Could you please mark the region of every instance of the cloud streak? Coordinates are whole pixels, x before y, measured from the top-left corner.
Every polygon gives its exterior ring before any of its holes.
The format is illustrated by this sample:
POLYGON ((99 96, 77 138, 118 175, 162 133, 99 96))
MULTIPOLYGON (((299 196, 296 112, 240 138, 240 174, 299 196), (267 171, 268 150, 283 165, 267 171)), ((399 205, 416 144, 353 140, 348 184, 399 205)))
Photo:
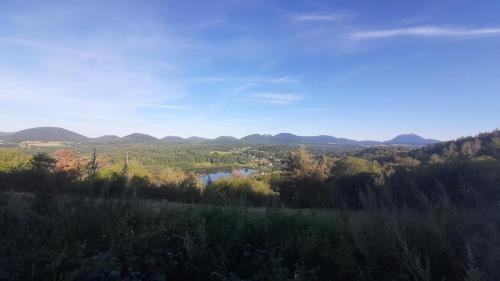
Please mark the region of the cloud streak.
POLYGON ((47 52, 61 52, 71 54, 71 55, 86 59, 94 59, 114 61, 120 60, 115 56, 105 55, 99 53, 87 51, 82 49, 70 47, 62 45, 48 43, 29 39, 16 37, 8 37, 0 36, 0 43, 8 44, 26 48, 36 49, 47 52))
POLYGON ((299 95, 292 94, 270 93, 258 93, 254 95, 254 97, 263 102, 265 102, 273 104, 290 104, 299 101, 303 99, 303 96, 299 95))
POLYGON ((294 20, 297 22, 331 22, 343 20, 350 16, 343 14, 303 14, 295 16, 294 20))
POLYGON ((187 109, 191 109, 194 107, 190 106, 179 105, 169 104, 139 104, 137 105, 138 107, 151 108, 167 109, 180 110, 187 109))
POLYGON ((200 77, 187 79, 190 81, 209 83, 220 83, 233 82, 252 83, 261 84, 259 83, 280 84, 285 84, 287 83, 292 84, 296 84, 300 83, 300 80, 296 78, 288 76, 283 76, 279 77, 272 77, 268 78, 264 77, 200 77))
POLYGON ((351 38, 358 40, 363 40, 386 39, 398 37, 412 37, 435 38, 468 38, 492 36, 500 36, 500 27, 488 28, 482 28, 476 29, 472 28, 453 28, 433 26, 415 26, 417 27, 402 28, 364 31, 358 31, 351 33, 351 38))

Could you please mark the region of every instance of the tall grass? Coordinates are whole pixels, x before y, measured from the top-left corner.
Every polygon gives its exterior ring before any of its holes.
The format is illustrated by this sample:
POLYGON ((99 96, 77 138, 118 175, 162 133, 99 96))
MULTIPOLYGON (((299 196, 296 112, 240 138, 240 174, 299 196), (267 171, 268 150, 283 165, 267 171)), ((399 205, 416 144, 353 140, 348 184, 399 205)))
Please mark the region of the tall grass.
POLYGON ((71 196, 54 197, 42 193, 32 196, 1 193, 0 202, 0 280, 413 280, 499 280, 500 242, 499 229, 500 215, 499 208, 464 210, 452 208, 430 209, 425 213, 406 210, 392 211, 385 209, 365 211, 346 211, 267 209, 150 203, 151 201, 119 199, 93 199, 71 196))

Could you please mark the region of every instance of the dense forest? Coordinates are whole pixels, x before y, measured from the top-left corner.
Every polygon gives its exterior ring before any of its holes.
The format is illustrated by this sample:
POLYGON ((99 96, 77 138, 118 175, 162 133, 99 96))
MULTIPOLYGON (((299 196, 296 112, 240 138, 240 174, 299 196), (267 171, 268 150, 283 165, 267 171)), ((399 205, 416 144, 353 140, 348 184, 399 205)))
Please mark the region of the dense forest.
POLYGON ((330 149, 326 146, 263 145, 256 146, 224 145, 211 146, 177 145, 172 147, 128 145, 116 146, 81 146, 70 149, 48 148, 43 150, 10 148, 0 150, 0 280, 337 280, 498 280, 500 256, 500 131, 412 149, 401 146, 385 146, 346 150, 330 149), (253 166, 260 171, 254 176, 223 178, 202 186, 198 173, 215 168, 232 168, 253 166))

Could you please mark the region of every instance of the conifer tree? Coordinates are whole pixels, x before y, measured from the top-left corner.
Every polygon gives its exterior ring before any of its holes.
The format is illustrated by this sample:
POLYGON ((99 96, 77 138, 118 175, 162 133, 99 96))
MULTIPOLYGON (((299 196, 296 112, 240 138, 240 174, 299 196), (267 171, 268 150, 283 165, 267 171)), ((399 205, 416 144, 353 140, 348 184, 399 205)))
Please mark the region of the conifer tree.
POLYGON ((88 171, 89 177, 92 181, 93 180, 96 178, 99 168, 99 163, 97 159, 96 148, 94 148, 91 160, 90 161, 88 164, 88 171))

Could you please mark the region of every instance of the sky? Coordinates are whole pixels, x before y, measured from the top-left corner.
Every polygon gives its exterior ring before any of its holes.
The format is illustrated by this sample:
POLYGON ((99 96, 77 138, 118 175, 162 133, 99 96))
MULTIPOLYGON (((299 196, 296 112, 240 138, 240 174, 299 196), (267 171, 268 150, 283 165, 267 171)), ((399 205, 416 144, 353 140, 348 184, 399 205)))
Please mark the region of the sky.
POLYGON ((136 132, 162 137, 169 135, 214 137, 224 135, 240 137, 253 133, 272 134, 288 132, 300 135, 329 135, 360 140, 386 140, 402 133, 415 133, 425 137, 447 140, 500 128, 500 1, 424 0, 364 0, 344 1, 298 0, 141 1, 120 0, 100 1, 38 1, 0 0, 0 131, 10 132, 38 126, 59 126, 92 137, 108 134, 125 135, 136 132))

